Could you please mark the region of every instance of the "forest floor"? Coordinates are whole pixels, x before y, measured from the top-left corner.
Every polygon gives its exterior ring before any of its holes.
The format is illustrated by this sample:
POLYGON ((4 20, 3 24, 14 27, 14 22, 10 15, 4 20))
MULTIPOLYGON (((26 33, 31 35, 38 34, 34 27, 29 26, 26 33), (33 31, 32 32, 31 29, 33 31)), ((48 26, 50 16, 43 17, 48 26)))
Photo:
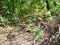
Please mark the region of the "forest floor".
MULTIPOLYGON (((41 30, 39 30, 40 29, 40 24, 39 23, 37 25, 35 23, 31 23, 31 24, 23 24, 23 23, 17 26, 14 25, 14 26, 10 26, 9 25, 4 27, 0 27, 0 45, 39 45, 40 44, 40 41, 35 41, 34 33, 39 33, 39 31, 41 31, 41 30), (37 32, 35 32, 33 30, 37 31, 37 32), (36 26, 38 29, 36 29, 36 26), (39 31, 38 30, 39 30, 39 31)), ((59 26, 59 30, 60 30, 60 25, 58 25, 59 26)), ((38 36, 40 36, 39 34, 37 34, 38 36)), ((43 33, 40 33, 40 34, 43 34, 43 33)), ((39 40, 39 37, 38 40, 39 40)), ((42 35, 41 36, 42 37, 42 35)), ((60 32, 60 31, 59 32, 60 32)), ((35 35, 36 35, 36 34, 35 35)))
POLYGON ((20 26, 10 26, 0 27, 0 45, 38 45, 39 43, 40 42, 35 42, 34 39, 33 33, 28 30, 29 29, 31 28, 29 27, 33 25, 31 24, 29 25, 25 25, 28 27, 24 29, 23 30, 24 26, 23 28, 20 26))

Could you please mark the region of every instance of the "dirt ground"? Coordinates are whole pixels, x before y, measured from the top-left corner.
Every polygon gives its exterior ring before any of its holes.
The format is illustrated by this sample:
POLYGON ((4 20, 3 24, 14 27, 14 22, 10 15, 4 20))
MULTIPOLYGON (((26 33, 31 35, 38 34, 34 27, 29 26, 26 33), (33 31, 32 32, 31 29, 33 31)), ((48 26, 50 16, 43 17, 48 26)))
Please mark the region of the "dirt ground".
MULTIPOLYGON (((22 27, 18 26, 19 27, 12 26, 8 26, 4 27, 0 27, 0 45, 39 45, 40 42, 36 42, 34 41, 34 37, 32 33, 28 31, 26 31, 20 28, 22 27)), ((27 24, 28 28, 27 26, 28 30, 30 28, 27 24)))
POLYGON ((14 26, 10 27, 12 26, 8 26, 3 28, 2 29, 0 32, 0 45, 39 45, 37 44, 39 43, 34 41, 34 37, 32 33, 30 32, 28 32, 20 30, 19 31, 20 27, 12 27, 14 26), (14 29, 15 29, 15 30, 14 31, 14 29))

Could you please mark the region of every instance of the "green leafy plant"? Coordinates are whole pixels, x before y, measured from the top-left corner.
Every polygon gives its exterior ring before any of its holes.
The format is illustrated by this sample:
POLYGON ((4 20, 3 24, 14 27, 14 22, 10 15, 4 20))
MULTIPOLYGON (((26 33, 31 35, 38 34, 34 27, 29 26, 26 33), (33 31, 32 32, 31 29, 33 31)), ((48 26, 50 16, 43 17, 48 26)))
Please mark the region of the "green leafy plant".
MULTIPOLYGON (((22 17, 25 17, 26 15, 29 15, 29 14, 36 14, 40 12, 40 13, 43 13, 45 15, 47 20, 50 20, 54 16, 58 15, 56 13, 60 12, 60 5, 59 4, 60 4, 60 1, 59 0, 48 0, 48 1, 47 0, 5 0, 3 1, 3 0, 1 0, 1 2, 3 6, 2 8, 3 8, 3 11, 4 11, 4 16, 3 17, 7 18, 9 22, 13 22, 17 20, 17 18, 22 18, 22 17), (49 10, 47 9, 49 5, 49 10), (50 12, 50 14, 47 13, 50 12), (47 2, 46 1, 47 1, 47 2), (47 3, 48 2, 48 3, 47 3)), ((28 18, 25 18, 23 20, 28 20, 28 18)), ((29 18, 30 22, 32 21, 29 18)), ((34 16, 34 15, 33 16, 34 16)))

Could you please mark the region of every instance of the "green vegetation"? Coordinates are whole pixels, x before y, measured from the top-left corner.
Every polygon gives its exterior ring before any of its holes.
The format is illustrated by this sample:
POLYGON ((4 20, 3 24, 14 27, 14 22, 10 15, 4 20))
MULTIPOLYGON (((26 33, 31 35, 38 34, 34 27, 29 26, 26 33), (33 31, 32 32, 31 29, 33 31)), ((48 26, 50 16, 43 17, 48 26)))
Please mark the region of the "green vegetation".
MULTIPOLYGON (((58 0, 48 0, 48 6, 50 7, 47 7, 47 3, 46 0, 37 0, 39 1, 35 0, 3 0, 5 1, 1 0, 1 4, 2 2, 3 7, 2 7, 4 12, 3 16, 4 18, 0 21, 6 24, 11 22, 14 21, 19 21, 17 20, 23 17, 25 20, 28 20, 28 17, 27 16, 33 15, 34 16, 39 13, 43 13, 46 17, 48 19, 53 16, 58 15, 56 14, 60 12, 60 1, 58 0), (48 10, 48 8, 49 8, 49 9, 48 10), (26 19, 26 17, 27 17, 27 18, 26 19)), ((29 20, 30 20, 30 19, 29 18, 29 20)))

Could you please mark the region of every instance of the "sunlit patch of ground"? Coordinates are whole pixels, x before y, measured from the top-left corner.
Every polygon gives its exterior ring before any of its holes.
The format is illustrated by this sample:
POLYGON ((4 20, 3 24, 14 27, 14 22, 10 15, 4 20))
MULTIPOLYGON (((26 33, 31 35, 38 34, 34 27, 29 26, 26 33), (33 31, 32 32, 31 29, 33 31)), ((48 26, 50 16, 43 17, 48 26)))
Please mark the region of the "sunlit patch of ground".
POLYGON ((40 28, 39 27, 37 28, 37 26, 33 24, 28 24, 26 25, 25 29, 23 27, 20 26, 6 26, 6 27, 2 27, 0 28, 0 45, 38 45, 39 43, 38 42, 35 42, 35 40, 38 40, 39 39, 39 37, 38 38, 39 34, 41 33, 39 32, 40 30, 39 30, 40 28), (21 28, 22 28, 22 29, 21 28), (38 29, 39 28, 39 29, 38 29), (31 31, 31 32, 30 31, 31 31), (36 34, 37 33, 37 34, 36 34), (37 36, 38 35, 38 36, 37 36))

